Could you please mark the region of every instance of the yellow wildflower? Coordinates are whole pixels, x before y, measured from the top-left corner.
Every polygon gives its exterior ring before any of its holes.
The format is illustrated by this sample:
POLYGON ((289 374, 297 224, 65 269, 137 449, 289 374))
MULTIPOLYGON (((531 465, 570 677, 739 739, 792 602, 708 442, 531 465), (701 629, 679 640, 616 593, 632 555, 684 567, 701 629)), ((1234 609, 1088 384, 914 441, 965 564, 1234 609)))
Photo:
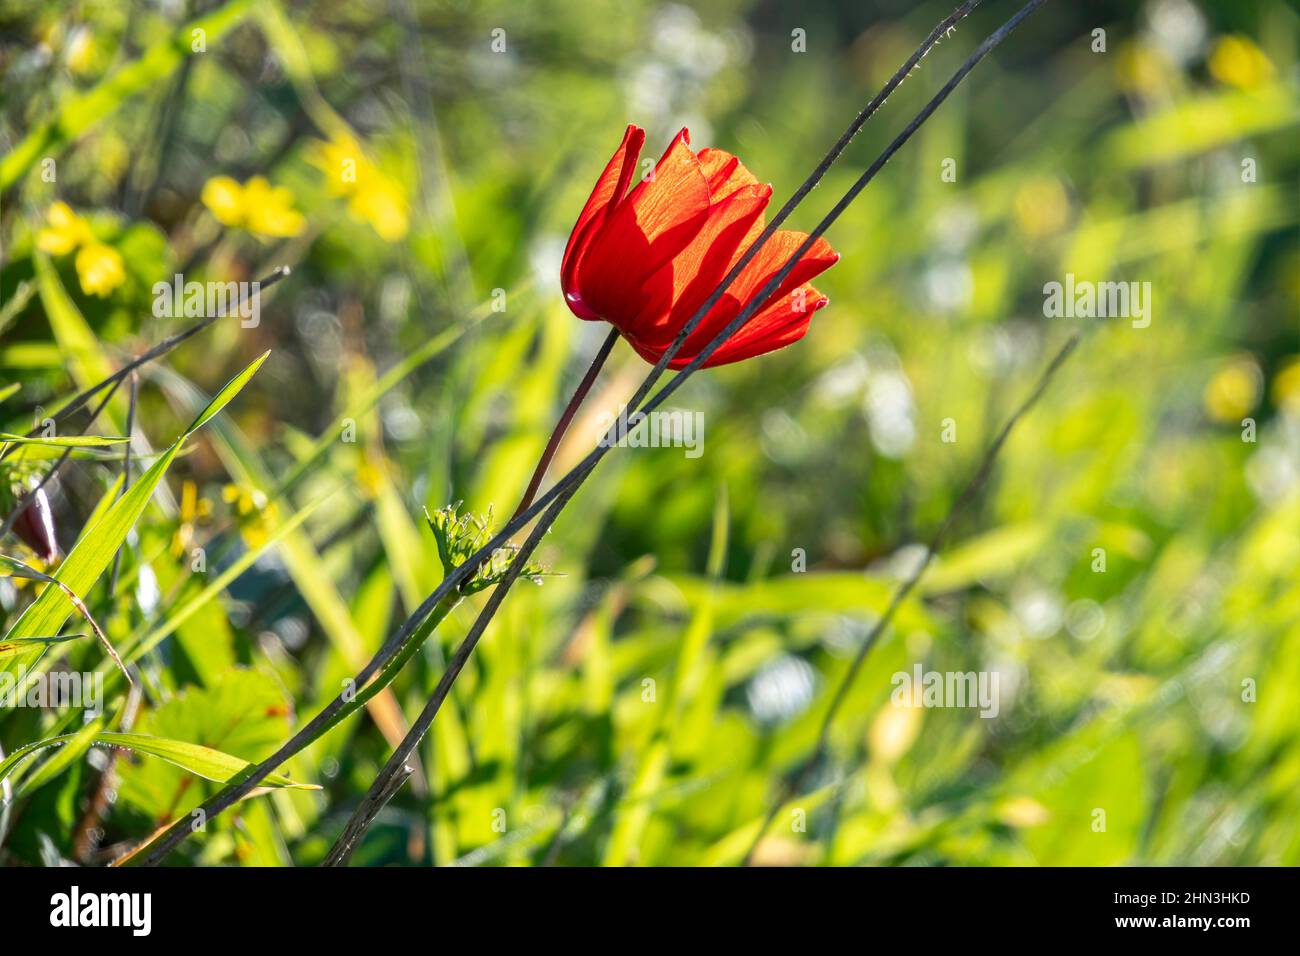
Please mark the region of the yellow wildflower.
POLYGON ((217 220, 224 225, 232 227, 241 226, 243 219, 243 189, 237 181, 227 176, 218 176, 209 179, 204 185, 201 195, 201 200, 217 220))
POLYGON ((75 264, 83 294, 105 298, 112 290, 123 284, 126 277, 122 257, 115 249, 102 243, 92 241, 84 245, 77 254, 75 264))
POLYGON ((94 241, 89 224, 63 201, 55 201, 46 212, 47 227, 40 229, 37 235, 37 246, 44 252, 58 256, 65 255, 73 251, 84 242, 94 241))
POLYGON ((263 176, 254 176, 242 185, 229 176, 217 176, 206 181, 200 199, 217 220, 228 227, 241 228, 260 236, 283 238, 300 234, 306 226, 306 220, 293 206, 293 195, 286 187, 273 187, 263 176))
POLYGON ((74 262, 83 294, 106 297, 116 288, 124 283, 126 278, 123 260, 117 250, 97 240, 86 220, 63 201, 55 201, 46 212, 47 226, 38 231, 36 239, 37 247, 48 254, 62 256, 79 249, 74 262))
POLYGON ((1275 71, 1272 63, 1264 52, 1245 36, 1228 35, 1218 41, 1208 61, 1209 72, 1220 82, 1241 88, 1258 87, 1273 77, 1275 71))
POLYGON ((317 142, 310 160, 326 174, 327 189, 334 195, 348 198, 348 211, 354 218, 366 222, 384 241, 395 242, 405 237, 409 228, 407 197, 400 183, 385 174, 369 160, 358 143, 350 138, 340 138, 327 142, 317 142))
POLYGON ((222 496, 225 501, 234 505, 234 509, 240 520, 240 532, 246 545, 251 548, 258 548, 267 541, 271 532, 278 524, 278 509, 261 490, 245 488, 228 484, 223 490, 222 496))
POLYGON ((1216 421, 1228 423, 1237 423, 1254 408, 1259 398, 1261 383, 1260 369, 1250 356, 1238 356, 1227 361, 1214 375, 1206 386, 1203 401, 1207 414, 1216 421))
POLYGON ((1300 412, 1300 356, 1287 361, 1275 376, 1272 388, 1273 401, 1278 407, 1288 411, 1300 412))
POLYGON ((315 143, 310 157, 312 162, 326 174, 326 185, 332 196, 348 196, 355 191, 360 175, 359 164, 369 165, 357 143, 351 140, 334 140, 315 143))
POLYGON ((306 222, 303 216, 293 208, 293 194, 285 187, 272 187, 264 177, 256 176, 248 181, 244 188, 247 228, 252 232, 263 235, 277 237, 288 237, 300 234, 305 228, 306 222))
POLYGON ((194 540, 197 524, 211 515, 212 503, 208 498, 199 498, 197 485, 192 480, 186 479, 182 484, 178 526, 172 542, 172 553, 179 558, 189 549, 194 540))
POLYGON ((349 202, 349 209, 353 216, 368 222, 377 234, 387 242, 396 242, 405 237, 409 228, 405 196, 397 183, 381 174, 369 187, 357 190, 349 202))

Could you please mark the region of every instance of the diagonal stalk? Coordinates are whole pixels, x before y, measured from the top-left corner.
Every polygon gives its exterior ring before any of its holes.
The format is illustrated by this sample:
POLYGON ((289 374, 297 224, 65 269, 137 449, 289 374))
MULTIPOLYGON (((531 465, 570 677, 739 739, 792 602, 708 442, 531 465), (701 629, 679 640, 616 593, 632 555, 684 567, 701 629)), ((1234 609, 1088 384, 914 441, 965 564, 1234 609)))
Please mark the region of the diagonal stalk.
MULTIPOLYGON (((412 772, 408 761, 431 724, 453 683, 509 588, 520 574, 541 536, 568 499, 566 495, 561 503, 554 505, 523 546, 514 556, 510 567, 467 636, 458 647, 434 694, 415 724, 391 756, 350 818, 342 834, 321 865, 327 866, 343 866, 377 814, 389 802, 412 772)), ((589 392, 620 335, 618 328, 611 328, 557 422, 512 518, 518 517, 531 503, 565 433, 589 392)))
POLYGON ((519 504, 511 517, 515 519, 530 505, 562 439, 582 402, 592 387, 620 334, 617 328, 612 327, 583 378, 577 387, 554 429, 519 504))
MULTIPOLYGON (((122 487, 118 497, 125 495, 130 488, 131 482, 132 452, 134 426, 138 397, 139 376, 133 372, 130 377, 130 391, 125 430, 127 438, 122 465, 122 487)), ((108 592, 109 599, 113 598, 117 592, 122 554, 122 549, 118 549, 114 556, 108 592)))
POLYGON ((377 815, 397 791, 410 772, 407 762, 430 727, 440 708, 510 587, 518 577, 535 549, 572 494, 560 496, 536 525, 513 558, 502 581, 497 585, 467 635, 456 649, 436 688, 417 719, 376 778, 347 823, 343 833, 334 845, 322 865, 330 867, 345 866, 355 847, 377 815))

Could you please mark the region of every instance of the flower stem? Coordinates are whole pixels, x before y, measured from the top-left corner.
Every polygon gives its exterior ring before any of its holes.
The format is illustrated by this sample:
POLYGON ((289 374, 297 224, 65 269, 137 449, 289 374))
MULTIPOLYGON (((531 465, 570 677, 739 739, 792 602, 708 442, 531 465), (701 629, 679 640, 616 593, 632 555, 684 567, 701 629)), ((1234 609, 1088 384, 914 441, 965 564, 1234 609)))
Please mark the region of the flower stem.
POLYGON ((590 390, 620 334, 617 328, 613 328, 601 346, 558 421, 545 448, 520 502, 512 516, 512 521, 530 506, 562 439, 581 404, 590 390))

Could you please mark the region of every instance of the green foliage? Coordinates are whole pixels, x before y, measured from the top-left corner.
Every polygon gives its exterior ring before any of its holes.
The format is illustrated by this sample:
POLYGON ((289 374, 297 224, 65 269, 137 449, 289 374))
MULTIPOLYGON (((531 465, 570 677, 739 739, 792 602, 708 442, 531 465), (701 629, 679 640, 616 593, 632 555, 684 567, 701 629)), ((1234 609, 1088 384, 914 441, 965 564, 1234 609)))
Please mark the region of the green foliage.
MULTIPOLYGON (((827 233, 842 260, 816 283, 831 299, 801 343, 756 361, 699 373, 672 400, 707 422, 701 457, 673 448, 615 448, 550 529, 529 566, 487 630, 412 763, 416 771, 355 853, 353 865, 736 865, 807 757, 856 651, 966 485, 984 450, 1068 333, 1084 343, 1003 449, 989 480, 847 689, 825 752, 758 845, 758 862, 799 865, 1294 864, 1300 861, 1300 582, 1300 251, 1299 20, 1292 4, 1195 1, 1176 35, 1141 5, 1049 4, 973 74, 827 233), (1066 278, 1152 283, 1152 323, 1046 316, 1043 286, 1066 278), (922 671, 999 675, 999 713, 896 703, 895 680, 922 671)), ((416 628, 400 653, 362 687, 352 680, 442 579, 492 536, 493 516, 513 511, 555 421, 606 330, 569 314, 555 274, 568 231, 628 121, 661 147, 688 117, 694 143, 733 150, 782 203, 889 73, 953 4, 800 4, 810 52, 791 51, 788 17, 754 2, 413 4, 410 24, 382 5, 226 1, 191 22, 170 6, 23 2, 4 14, 7 47, 41 54, 0 56, 0 192, 0 521, 24 488, 70 451, 50 490, 65 558, 45 568, 10 534, 0 548, 76 595, 106 642, 73 639, 69 593, 33 577, 0 577, 0 678, 100 675, 102 708, 0 707, 0 863, 106 863, 188 813, 343 695, 325 730, 266 782, 275 792, 231 809, 180 845, 175 863, 316 864, 435 686, 515 550, 504 548, 416 628), (84 410, 43 428, 76 394, 201 317, 154 313, 154 282, 247 282, 285 264, 293 274, 260 293, 257 325, 227 315, 121 383, 93 422, 84 410), (122 798, 103 818, 103 854, 71 838, 98 778, 88 754, 111 744, 122 798), (112 289, 87 282, 87 248, 122 272, 112 289), (271 191, 220 216, 213 189, 246 199, 258 175, 271 191), (57 201, 77 217, 50 235, 57 201)), ((992 2, 924 59, 787 225, 808 230, 1010 7, 992 2)), ((621 342, 547 472, 553 482, 592 447, 648 367, 621 342)))

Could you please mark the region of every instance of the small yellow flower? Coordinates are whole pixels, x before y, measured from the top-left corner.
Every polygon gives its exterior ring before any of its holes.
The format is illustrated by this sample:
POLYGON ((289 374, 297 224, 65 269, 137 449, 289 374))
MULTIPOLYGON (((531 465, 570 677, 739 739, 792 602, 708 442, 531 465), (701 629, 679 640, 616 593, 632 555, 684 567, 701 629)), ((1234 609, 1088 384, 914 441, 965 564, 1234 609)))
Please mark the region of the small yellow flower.
POLYGON ((1237 423, 1253 409, 1258 401, 1261 385, 1261 372, 1252 357, 1239 356, 1229 360, 1216 372, 1207 385, 1203 397, 1203 402, 1206 412, 1213 420, 1228 423, 1237 423))
POLYGON ((376 233, 387 242, 397 242, 407 235, 408 225, 406 199, 400 187, 392 180, 378 173, 371 184, 358 190, 349 201, 349 209, 354 216, 369 223, 376 233))
POLYGON ((298 235, 305 229, 306 222, 303 216, 293 208, 293 195, 286 187, 272 187, 264 177, 255 176, 246 183, 244 190, 247 229, 252 232, 263 235, 282 238, 298 235))
POLYGON ((65 255, 73 251, 83 243, 94 241, 89 224, 63 201, 55 201, 46 212, 47 227, 41 229, 37 235, 37 246, 44 252, 58 256, 65 255))
POLYGON ((1273 64, 1262 50, 1247 38, 1239 35, 1230 35, 1219 39, 1208 61, 1209 72, 1220 82, 1241 88, 1251 88, 1259 86, 1272 78, 1275 72, 1273 64))
POLYGON ((269 501, 263 491, 236 486, 232 484, 224 487, 222 493, 223 500, 234 505, 234 509, 240 520, 240 533, 246 545, 252 549, 263 545, 278 522, 278 509, 274 503, 269 501))
POLYGON ((259 236, 283 238, 300 234, 306 228, 306 220, 293 206, 293 195, 286 187, 273 187, 263 176, 254 176, 242 185, 229 176, 217 176, 206 181, 200 199, 217 220, 228 227, 244 229, 259 236))
POLYGON ((55 201, 46 212, 47 226, 38 231, 36 242, 38 248, 51 255, 62 256, 78 250, 74 262, 83 294, 106 297, 116 288, 124 283, 126 277, 123 260, 115 249, 97 240, 94 236, 87 221, 63 201, 55 201))
POLYGON ((70 34, 65 49, 65 62, 70 72, 76 75, 84 75, 90 73, 94 67, 95 55, 95 46, 92 32, 87 27, 79 27, 70 34))
POLYGON ((241 226, 243 219, 243 189, 237 181, 227 176, 218 176, 210 179, 205 183, 201 195, 201 200, 217 220, 224 225, 232 227, 241 226))
POLYGON ((1286 411, 1300 413, 1300 357, 1289 359, 1274 378, 1272 389, 1274 403, 1280 408, 1286 411))
POLYGON ((104 298, 125 281, 124 263, 119 253, 111 247, 96 241, 92 241, 82 246, 75 259, 75 264, 83 294, 104 298))
POLYGON ((326 142, 316 141, 310 155, 311 162, 326 174, 326 185, 332 195, 341 197, 349 195, 355 191, 361 171, 357 168, 362 164, 369 166, 358 144, 352 140, 341 140, 337 139, 326 142))
POLYGON ((245 516, 254 512, 264 506, 266 502, 264 494, 258 490, 246 488, 233 484, 229 484, 223 487, 222 498, 226 503, 233 504, 238 515, 245 516))
POLYGON ((172 542, 172 554, 178 558, 184 555, 194 541, 196 526, 211 515, 212 503, 209 499, 199 497, 197 485, 193 481, 186 479, 182 484, 178 526, 172 542))
POLYGON ((359 144, 350 138, 341 138, 326 142, 318 142, 308 158, 326 174, 327 189, 334 195, 348 198, 348 211, 353 217, 367 223, 384 241, 395 242, 405 237, 409 229, 408 200, 400 183, 385 174, 367 157, 359 144))

